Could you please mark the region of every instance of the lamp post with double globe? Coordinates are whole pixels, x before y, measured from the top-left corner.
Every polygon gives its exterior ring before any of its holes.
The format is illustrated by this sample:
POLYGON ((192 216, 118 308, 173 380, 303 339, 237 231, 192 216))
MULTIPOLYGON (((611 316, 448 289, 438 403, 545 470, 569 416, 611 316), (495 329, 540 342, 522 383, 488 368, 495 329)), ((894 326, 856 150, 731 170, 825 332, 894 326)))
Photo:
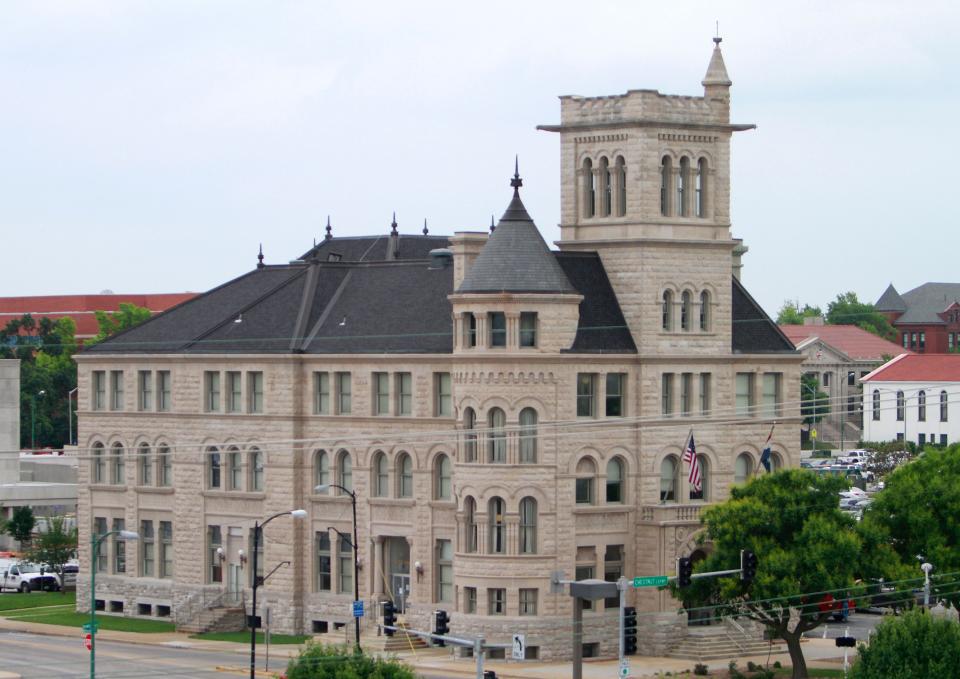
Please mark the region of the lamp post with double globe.
MULTIPOLYGON (((316 486, 313 490, 317 493, 327 493, 330 487, 338 489, 350 496, 352 504, 353 562, 353 578, 355 598, 355 602, 359 601, 358 556, 358 545, 356 504, 357 500, 355 492, 338 484, 322 484, 316 486)), ((360 619, 355 614, 355 652, 359 654, 361 652, 360 639, 360 619)))

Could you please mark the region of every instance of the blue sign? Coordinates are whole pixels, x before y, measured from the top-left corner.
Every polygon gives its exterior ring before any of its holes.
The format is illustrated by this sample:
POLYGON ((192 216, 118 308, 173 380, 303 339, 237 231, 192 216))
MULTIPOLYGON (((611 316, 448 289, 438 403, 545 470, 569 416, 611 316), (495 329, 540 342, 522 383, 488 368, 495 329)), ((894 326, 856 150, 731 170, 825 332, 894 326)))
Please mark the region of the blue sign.
POLYGON ((353 601, 353 617, 359 618, 364 616, 364 604, 363 600, 353 601))

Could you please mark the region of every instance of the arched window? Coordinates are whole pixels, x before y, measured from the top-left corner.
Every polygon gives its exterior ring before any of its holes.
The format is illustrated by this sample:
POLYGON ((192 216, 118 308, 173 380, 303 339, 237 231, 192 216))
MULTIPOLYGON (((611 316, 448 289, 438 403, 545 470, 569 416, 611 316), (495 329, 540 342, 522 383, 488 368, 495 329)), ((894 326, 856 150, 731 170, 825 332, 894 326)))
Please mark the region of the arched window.
POLYGON ((747 453, 742 453, 736 458, 735 465, 735 471, 734 484, 743 484, 748 480, 753 471, 753 458, 747 453))
POLYGON ((477 436, 474 430, 476 425, 476 414, 472 407, 467 407, 464 411, 464 425, 465 433, 464 437, 465 457, 465 462, 476 462, 477 448, 477 436))
POLYGON ((499 408, 492 408, 488 414, 488 462, 495 463, 501 463, 506 462, 506 444, 505 427, 506 419, 504 411, 499 408))
POLYGON ((783 468, 783 462, 782 458, 780 454, 776 452, 772 452, 770 461, 771 463, 771 472, 777 472, 783 468))
POLYGON ((537 553, 537 503, 535 499, 531 497, 526 497, 521 500, 519 507, 519 554, 533 554, 537 553))
POLYGON ((625 216, 626 212, 627 197, 626 184, 626 168, 623 156, 617 156, 615 163, 615 172, 617 205, 616 216, 625 216))
POLYGON ((940 414, 940 422, 948 422, 948 395, 946 390, 941 391, 939 396, 940 414))
POLYGON ((208 448, 207 461, 208 474, 207 475, 207 487, 211 489, 221 489, 221 455, 216 447, 208 448))
POLYGON ((922 390, 918 392, 918 421, 926 421, 926 392, 922 390))
POLYGON ((387 456, 381 451, 377 451, 374 455, 372 468, 374 476, 373 481, 373 495, 376 497, 389 497, 389 470, 387 456))
POLYGON ((872 419, 879 422, 881 413, 880 400, 880 393, 878 389, 874 389, 872 393, 872 419))
POLYGON ((680 316, 681 324, 681 329, 688 332, 691 328, 691 300, 692 294, 686 290, 681 294, 681 312, 680 316))
POLYGON ((101 484, 106 483, 107 479, 106 474, 106 463, 104 453, 104 445, 100 442, 95 442, 92 446, 92 458, 91 473, 92 483, 97 484, 101 484))
POLYGON ((520 411, 519 417, 520 429, 520 463, 536 463, 537 459, 537 445, 538 435, 537 428, 538 418, 536 410, 532 408, 525 408, 520 411))
POLYGON ((227 486, 228 490, 243 490, 242 473, 243 470, 240 450, 235 447, 230 447, 227 453, 227 486))
POLYGON ((608 462, 606 470, 606 503, 624 503, 624 466, 621 458, 615 457, 608 462))
POLYGON ((352 460, 349 452, 345 450, 341 450, 338 455, 337 466, 338 480, 338 484, 349 491, 353 492, 352 475, 352 460))
POLYGON ((330 485, 330 459, 328 453, 321 449, 314 452, 314 486, 326 485, 330 485))
POLYGON ((125 457, 123 445, 118 442, 112 445, 111 466, 111 481, 113 484, 122 485, 126 483, 125 474, 125 457))
POLYGON ((699 454, 697 456, 701 479, 701 488, 698 492, 691 486, 689 490, 689 500, 702 500, 707 501, 710 497, 709 488, 710 490, 710 472, 709 461, 705 455, 699 454))
POLYGON ((489 546, 488 552, 492 554, 501 554, 505 553, 505 502, 499 497, 492 497, 488 504, 489 546))
POLYGON ((663 292, 662 299, 662 329, 666 331, 672 331, 673 327, 673 294, 671 290, 667 290, 663 292))
POLYGON ((452 466, 449 456, 440 453, 435 460, 435 498, 441 500, 447 500, 451 499, 452 493, 452 466))
POLYGON ((612 198, 612 185, 611 176, 608 159, 605 157, 601 157, 599 164, 601 188, 602 195, 600 209, 599 211, 601 216, 609 216, 611 212, 612 198))
POLYGON ((690 162, 688 157, 685 156, 680 159, 680 167, 677 179, 677 190, 676 195, 677 207, 676 212, 679 216, 688 217, 688 209, 687 205, 688 195, 687 196, 690 172, 690 162))
POLYGON ((700 295, 700 303, 699 326, 700 331, 708 331, 710 324, 710 295, 708 291, 703 291, 700 295))
POLYGON ((662 216, 670 216, 670 188, 672 176, 672 159, 666 155, 662 157, 660 169, 660 210, 662 216))
POLYGON ((464 511, 465 541, 464 548, 467 553, 473 553, 477 551, 477 543, 476 502, 472 496, 466 496, 464 503, 464 511))
POLYGON ((165 487, 169 487, 173 485, 172 463, 172 457, 168 446, 161 444, 158 450, 158 485, 165 487))
POLYGON ((905 415, 905 400, 903 391, 898 391, 896 394, 896 415, 897 421, 904 421, 905 415))
POLYGON ((700 158, 697 164, 696 187, 696 198, 695 213, 697 217, 705 217, 706 211, 706 195, 707 169, 707 163, 706 158, 700 158))
POLYGON ((583 161, 582 175, 583 187, 584 218, 591 218, 595 216, 596 210, 596 197, 595 176, 593 170, 593 164, 591 159, 588 158, 583 161))
POLYGON ((678 459, 672 455, 668 455, 662 461, 660 467, 660 503, 676 502, 679 494, 679 470, 678 459))
POLYGON ((406 453, 401 453, 398 457, 397 464, 398 486, 398 497, 407 498, 413 497, 413 468, 412 457, 406 453))
POLYGON ((250 477, 249 482, 249 487, 251 491, 260 492, 264 491, 264 461, 263 452, 256 447, 252 447, 248 453, 247 457, 250 477))
POLYGON ((138 461, 139 461, 138 483, 143 486, 148 486, 153 484, 153 460, 150 447, 147 443, 141 443, 139 447, 138 461))
POLYGON ((575 499, 577 504, 593 504, 594 500, 594 484, 597 471, 594 461, 590 457, 585 457, 578 461, 576 469, 575 490, 575 499))

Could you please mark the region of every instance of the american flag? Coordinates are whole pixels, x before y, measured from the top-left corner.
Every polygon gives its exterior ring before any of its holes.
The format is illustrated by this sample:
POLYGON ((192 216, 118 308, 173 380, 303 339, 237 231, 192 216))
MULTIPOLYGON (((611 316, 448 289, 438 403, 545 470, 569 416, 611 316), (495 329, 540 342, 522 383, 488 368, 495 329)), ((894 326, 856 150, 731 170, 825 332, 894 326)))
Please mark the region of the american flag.
POLYGON ((694 438, 692 432, 689 436, 688 442, 683 454, 683 461, 690 465, 688 480, 693 491, 698 492, 702 491, 702 481, 700 468, 695 446, 694 438))

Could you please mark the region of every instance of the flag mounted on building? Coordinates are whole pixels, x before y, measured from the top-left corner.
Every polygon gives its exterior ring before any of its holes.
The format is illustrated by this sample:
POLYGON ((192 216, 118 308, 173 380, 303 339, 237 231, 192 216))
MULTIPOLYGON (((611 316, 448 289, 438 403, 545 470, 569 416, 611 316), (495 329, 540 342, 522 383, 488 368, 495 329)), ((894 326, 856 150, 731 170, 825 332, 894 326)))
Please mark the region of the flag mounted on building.
POLYGON ((683 460, 690 465, 688 476, 688 481, 692 490, 699 493, 702 489, 702 483, 701 472, 698 458, 695 447, 694 437, 691 429, 683 455, 683 460))
POLYGON ((772 435, 774 430, 775 424, 771 426, 771 428, 761 453, 760 460, 761 464, 769 474, 772 471, 771 466, 771 455, 772 457, 771 445, 772 435))

